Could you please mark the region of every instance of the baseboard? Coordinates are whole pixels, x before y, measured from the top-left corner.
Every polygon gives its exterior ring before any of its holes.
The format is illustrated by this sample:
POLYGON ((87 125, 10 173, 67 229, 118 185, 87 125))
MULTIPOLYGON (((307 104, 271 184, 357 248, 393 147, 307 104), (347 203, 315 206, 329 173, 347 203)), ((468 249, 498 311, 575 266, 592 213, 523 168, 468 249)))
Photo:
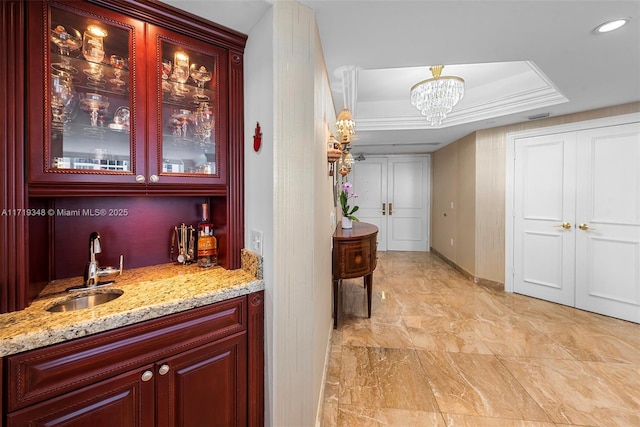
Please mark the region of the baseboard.
POLYGON ((329 333, 326 350, 324 366, 319 397, 319 400, 317 406, 316 422, 315 425, 317 427, 321 427, 322 423, 323 416, 324 410, 324 397, 325 387, 330 358, 331 354, 333 329, 333 318, 331 318, 330 321, 329 333))
POLYGON ((488 288, 492 290, 504 291, 505 287, 503 283, 481 278, 475 276, 457 264, 432 247, 430 249, 433 254, 437 256, 457 271, 477 285, 488 288))

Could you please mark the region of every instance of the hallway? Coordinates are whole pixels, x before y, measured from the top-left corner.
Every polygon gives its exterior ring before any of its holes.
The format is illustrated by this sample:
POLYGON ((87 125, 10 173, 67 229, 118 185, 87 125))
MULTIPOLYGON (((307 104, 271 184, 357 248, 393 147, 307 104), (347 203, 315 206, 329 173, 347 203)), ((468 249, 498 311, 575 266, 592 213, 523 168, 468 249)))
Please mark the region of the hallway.
POLYGON ((366 318, 366 298, 361 279, 344 280, 340 288, 341 296, 338 325, 333 335, 324 395, 323 426, 505 426, 640 426, 640 325, 635 324, 515 294, 492 290, 475 285, 430 252, 380 252, 374 276, 372 319, 366 318))

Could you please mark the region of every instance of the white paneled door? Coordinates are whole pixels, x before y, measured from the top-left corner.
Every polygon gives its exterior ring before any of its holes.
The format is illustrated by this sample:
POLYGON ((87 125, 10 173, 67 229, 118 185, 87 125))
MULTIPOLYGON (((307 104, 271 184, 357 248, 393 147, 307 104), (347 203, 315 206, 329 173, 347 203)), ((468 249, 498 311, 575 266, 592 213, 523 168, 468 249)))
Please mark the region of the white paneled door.
POLYGON ((352 172, 354 191, 360 196, 357 202, 359 209, 358 219, 377 225, 379 229, 378 250, 427 251, 429 247, 428 214, 430 195, 429 179, 430 175, 430 160, 428 156, 392 156, 390 157, 369 157, 365 160, 356 163, 352 172))
POLYGON ((523 294, 635 322, 640 323, 640 123, 526 138, 515 141, 514 219, 514 291, 523 294))
POLYGON ((576 237, 576 307, 640 323, 640 124, 631 124, 607 128, 578 132, 578 143, 577 172, 576 237))
POLYGON ((516 143, 515 175, 514 262, 514 291, 523 294, 562 304, 573 306, 575 297, 575 266, 574 262, 575 240, 574 220, 575 216, 575 133, 568 133, 527 138, 516 143))

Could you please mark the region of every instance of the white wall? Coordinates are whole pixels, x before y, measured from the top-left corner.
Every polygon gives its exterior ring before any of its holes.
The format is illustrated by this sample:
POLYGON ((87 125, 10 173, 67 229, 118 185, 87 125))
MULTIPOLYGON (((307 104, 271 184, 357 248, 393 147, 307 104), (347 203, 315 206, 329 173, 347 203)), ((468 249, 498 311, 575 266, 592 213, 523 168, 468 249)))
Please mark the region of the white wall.
POLYGON ((293 1, 276 0, 271 9, 249 35, 245 55, 245 246, 250 247, 250 231, 256 229, 263 232, 264 279, 266 286, 265 310, 266 408, 265 420, 267 425, 278 426, 314 425, 320 400, 325 360, 331 330, 331 243, 332 181, 328 174, 326 147, 330 124, 336 120, 314 15, 311 10, 293 1), (263 135, 263 147, 257 154, 253 150, 253 130, 257 120, 261 124, 263 135))

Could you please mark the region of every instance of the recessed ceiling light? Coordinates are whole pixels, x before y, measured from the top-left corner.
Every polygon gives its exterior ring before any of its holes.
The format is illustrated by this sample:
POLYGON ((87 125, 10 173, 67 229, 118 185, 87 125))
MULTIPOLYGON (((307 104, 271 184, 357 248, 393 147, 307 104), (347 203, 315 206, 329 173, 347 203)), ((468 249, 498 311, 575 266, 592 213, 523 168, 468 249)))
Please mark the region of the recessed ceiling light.
POLYGON ((631 20, 631 18, 621 18, 609 21, 602 24, 595 28, 595 32, 599 34, 608 32, 613 31, 621 27, 631 20))

